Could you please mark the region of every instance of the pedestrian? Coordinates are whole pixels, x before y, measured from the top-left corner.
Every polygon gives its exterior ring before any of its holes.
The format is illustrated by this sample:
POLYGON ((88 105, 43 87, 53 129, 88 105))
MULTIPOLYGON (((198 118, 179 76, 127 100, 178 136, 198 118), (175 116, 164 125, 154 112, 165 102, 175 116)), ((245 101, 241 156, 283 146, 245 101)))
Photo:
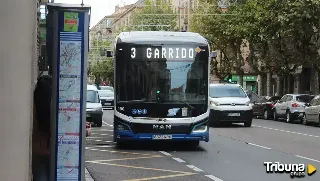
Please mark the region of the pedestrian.
POLYGON ((50 163, 50 132, 51 134, 50 125, 51 98, 52 86, 52 78, 47 75, 42 75, 38 80, 34 92, 34 105, 33 109, 34 113, 33 136, 32 146, 33 150, 32 155, 32 167, 33 181, 49 181, 50 163))

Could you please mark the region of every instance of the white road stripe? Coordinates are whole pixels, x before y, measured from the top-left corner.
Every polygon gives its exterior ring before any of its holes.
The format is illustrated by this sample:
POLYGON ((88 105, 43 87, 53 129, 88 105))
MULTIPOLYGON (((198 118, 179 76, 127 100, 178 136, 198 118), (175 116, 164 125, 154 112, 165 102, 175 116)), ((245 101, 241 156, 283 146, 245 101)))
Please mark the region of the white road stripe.
POLYGON ((320 163, 320 161, 318 160, 313 159, 306 157, 305 157, 298 155, 294 155, 297 157, 305 159, 316 162, 320 163))
POLYGON ((181 163, 185 162, 185 161, 179 158, 176 158, 172 157, 173 159, 181 163))
POLYGON ((219 178, 212 175, 204 175, 207 177, 215 181, 223 181, 223 180, 219 178))
POLYGON ((108 126, 112 127, 114 126, 103 121, 102 122, 108 126))
POLYGON ((285 132, 293 134, 301 135, 306 136, 317 138, 320 138, 320 136, 319 136, 308 134, 296 132, 285 130, 273 128, 261 126, 255 125, 251 125, 255 127, 267 129, 277 131, 285 132))
POLYGON ((194 170, 195 171, 199 172, 203 172, 204 171, 198 168, 193 165, 185 165, 188 167, 194 170))
POLYGON ((271 148, 266 147, 259 145, 251 143, 247 143, 247 144, 258 147, 270 150, 271 148))
POLYGON ((161 153, 167 156, 173 156, 169 153, 164 151, 158 151, 161 153))

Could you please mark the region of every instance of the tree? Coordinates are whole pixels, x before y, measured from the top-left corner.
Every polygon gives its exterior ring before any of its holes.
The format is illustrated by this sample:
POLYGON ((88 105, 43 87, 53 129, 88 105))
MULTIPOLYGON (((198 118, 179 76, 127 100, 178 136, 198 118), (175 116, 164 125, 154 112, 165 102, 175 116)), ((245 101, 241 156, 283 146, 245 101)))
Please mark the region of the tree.
POLYGON ((104 80, 109 80, 113 85, 114 69, 114 65, 113 58, 107 57, 106 54, 106 50, 110 50, 110 48, 111 42, 107 40, 97 39, 91 41, 91 43, 92 47, 90 48, 89 55, 88 71, 87 72, 89 77, 90 75, 94 76, 95 82, 99 84, 104 80))
POLYGON ((141 7, 137 7, 134 11, 132 16, 131 21, 129 26, 125 28, 126 30, 145 31, 171 31, 178 30, 177 25, 178 15, 173 8, 170 2, 164 2, 161 0, 145 0, 144 3, 141 7))
POLYGON ((211 71, 217 75, 220 79, 224 79, 225 75, 230 75, 233 70, 239 75, 239 84, 242 85, 244 70, 243 71, 244 60, 241 48, 244 42, 245 36, 245 27, 241 26, 241 25, 246 22, 237 16, 239 13, 239 7, 238 9, 234 6, 230 6, 228 9, 228 13, 223 13, 217 8, 206 8, 213 4, 217 4, 217 0, 213 0, 209 1, 200 1, 201 6, 199 6, 194 12, 204 12, 208 16, 198 15, 193 15, 192 18, 191 31, 198 32, 206 37, 212 44, 212 49, 217 49, 221 52, 220 59, 220 67, 217 67, 217 63, 213 64, 211 71))

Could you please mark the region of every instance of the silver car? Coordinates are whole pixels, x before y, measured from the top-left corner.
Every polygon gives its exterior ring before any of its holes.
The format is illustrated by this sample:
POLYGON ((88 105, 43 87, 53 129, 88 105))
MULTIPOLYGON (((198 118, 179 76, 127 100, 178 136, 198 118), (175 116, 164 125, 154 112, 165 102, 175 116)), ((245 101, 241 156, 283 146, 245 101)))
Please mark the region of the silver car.
POLYGON ((109 108, 113 109, 114 107, 114 92, 109 90, 98 90, 102 105, 103 108, 109 108))
POLYGON ((274 120, 278 120, 278 118, 284 118, 288 123, 297 120, 303 121, 303 115, 304 117, 306 103, 310 102, 310 100, 312 100, 314 96, 313 95, 303 94, 286 94, 274 105, 273 114, 273 116, 274 120))

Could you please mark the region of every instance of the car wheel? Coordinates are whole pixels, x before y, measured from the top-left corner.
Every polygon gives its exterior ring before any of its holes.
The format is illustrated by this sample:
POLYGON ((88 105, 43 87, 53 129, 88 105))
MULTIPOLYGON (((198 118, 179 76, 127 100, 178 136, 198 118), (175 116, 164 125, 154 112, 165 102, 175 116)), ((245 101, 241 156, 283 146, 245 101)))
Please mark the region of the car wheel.
POLYGON ((246 120, 248 121, 244 122, 244 126, 247 127, 251 127, 252 123, 252 119, 250 120, 246 120))
POLYGON ((102 118, 98 120, 94 123, 96 123, 97 127, 102 127, 102 118))
POLYGON ((291 123, 292 122, 291 115, 290 111, 286 111, 286 121, 287 123, 291 123))
POLYGON ((307 122, 306 114, 303 114, 302 121, 303 126, 304 125, 308 125, 308 120, 307 122))
POLYGON ((273 113, 273 119, 274 121, 278 121, 278 118, 276 110, 274 110, 273 113))
POLYGON ((267 120, 269 119, 268 112, 266 109, 264 112, 264 119, 267 120))

